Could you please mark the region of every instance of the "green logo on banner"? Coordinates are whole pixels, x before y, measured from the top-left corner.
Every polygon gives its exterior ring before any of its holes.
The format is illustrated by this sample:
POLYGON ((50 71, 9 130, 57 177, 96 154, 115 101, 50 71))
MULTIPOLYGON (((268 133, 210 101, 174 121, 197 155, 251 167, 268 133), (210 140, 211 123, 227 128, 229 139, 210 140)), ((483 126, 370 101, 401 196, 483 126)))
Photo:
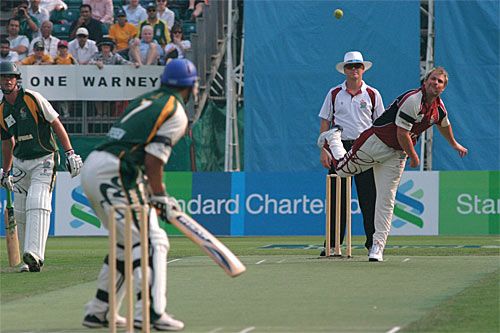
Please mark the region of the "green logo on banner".
POLYGON ((500 233, 500 171, 463 171, 461 172, 440 172, 440 214, 439 235, 463 235, 478 234, 483 235, 500 233))

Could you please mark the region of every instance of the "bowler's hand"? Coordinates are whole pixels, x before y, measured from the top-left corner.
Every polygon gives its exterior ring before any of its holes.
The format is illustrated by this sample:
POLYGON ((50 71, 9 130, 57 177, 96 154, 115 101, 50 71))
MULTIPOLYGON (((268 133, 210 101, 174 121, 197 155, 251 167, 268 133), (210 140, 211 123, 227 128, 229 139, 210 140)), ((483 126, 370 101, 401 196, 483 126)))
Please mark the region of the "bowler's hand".
POLYGON ((468 149, 464 147, 458 143, 456 143, 456 145, 452 147, 458 152, 460 157, 462 157, 462 158, 468 154, 468 149))
POLYGON ((419 166, 420 162, 418 156, 414 156, 413 158, 410 158, 410 167, 413 168, 417 168, 419 166))

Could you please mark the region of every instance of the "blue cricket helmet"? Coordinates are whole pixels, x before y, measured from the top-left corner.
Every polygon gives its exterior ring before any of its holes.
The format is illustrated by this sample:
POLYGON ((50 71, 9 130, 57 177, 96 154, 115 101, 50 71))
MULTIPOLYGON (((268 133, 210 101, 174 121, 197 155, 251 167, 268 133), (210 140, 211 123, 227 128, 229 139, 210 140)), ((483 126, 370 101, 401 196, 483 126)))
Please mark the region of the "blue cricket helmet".
POLYGON ((161 84, 177 87, 193 87, 198 79, 196 67, 190 60, 186 59, 173 59, 166 65, 163 73, 161 77, 161 84))

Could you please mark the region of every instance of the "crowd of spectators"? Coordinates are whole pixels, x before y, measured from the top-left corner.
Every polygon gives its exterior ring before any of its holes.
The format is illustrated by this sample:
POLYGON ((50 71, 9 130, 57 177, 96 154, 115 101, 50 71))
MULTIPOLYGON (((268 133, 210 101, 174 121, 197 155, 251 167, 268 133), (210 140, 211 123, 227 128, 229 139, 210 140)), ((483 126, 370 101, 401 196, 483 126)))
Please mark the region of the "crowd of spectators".
MULTIPOLYGON (((18 0, 2 4, 1 9, 11 13, 6 25, 6 35, 0 36, 0 62, 7 61, 14 62, 20 65, 93 65, 101 69, 109 65, 129 65, 137 68, 143 65, 162 65, 174 58, 184 58, 191 47, 190 41, 184 37, 183 23, 192 21, 201 14, 208 0, 159 0, 153 1, 125 0, 121 2, 110 0, 83 0, 79 2, 72 1, 67 3, 60 0, 18 0), (61 26, 67 32, 61 35, 61 26), (171 10, 169 3, 174 4, 171 10)), ((119 114, 128 103, 124 102, 93 102, 96 118, 119 114)), ((56 104, 64 117, 70 117, 70 102, 60 101, 56 104)))
MULTIPOLYGON (((1 36, 0 61, 14 61, 21 65, 56 64, 88 64, 102 53, 97 46, 113 44, 111 50, 114 59, 121 59, 136 66, 145 65, 163 65, 172 58, 183 58, 191 45, 190 41, 184 37, 182 22, 193 20, 202 13, 204 4, 208 4, 207 0, 182 0, 186 7, 183 12, 170 10, 168 0, 159 0, 142 3, 138 0, 128 0, 117 6, 117 2, 112 0, 82 0, 78 5, 78 15, 67 15, 72 9, 75 14, 75 8, 68 8, 67 4, 60 0, 22 0, 14 2, 6 28, 7 36, 1 36), (54 35, 54 24, 67 26, 67 36, 54 35), (62 55, 61 49, 65 49, 62 55)), ((123 63, 119 61, 103 61, 102 65, 123 63)))

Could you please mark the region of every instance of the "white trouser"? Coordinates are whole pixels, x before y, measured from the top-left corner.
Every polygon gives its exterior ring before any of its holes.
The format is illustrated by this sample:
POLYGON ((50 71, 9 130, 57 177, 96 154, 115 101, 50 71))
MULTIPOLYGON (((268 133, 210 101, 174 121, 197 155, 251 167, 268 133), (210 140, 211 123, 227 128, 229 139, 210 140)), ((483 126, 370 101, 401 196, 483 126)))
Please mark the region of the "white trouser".
MULTIPOLYGON (((373 133, 365 133, 361 136, 356 141, 351 150, 345 154, 343 158, 336 160, 336 168, 338 176, 345 177, 355 175, 371 168, 373 169, 376 188, 375 225, 375 232, 373 238, 374 242, 377 242, 384 247, 391 228, 391 223, 395 202, 395 197, 402 173, 404 169, 407 156, 403 151, 394 149, 388 146, 384 143, 373 133)), ((341 144, 340 137, 331 141, 329 146, 341 144)))
MULTIPOLYGON (((83 189, 99 219, 104 226, 108 229, 108 222, 111 206, 115 206, 128 204, 128 200, 124 193, 124 189, 119 172, 119 158, 107 152, 95 151, 90 154, 86 160, 81 173, 81 180, 83 189)), ((159 227, 158 220, 155 209, 149 209, 149 224, 148 235, 150 247, 150 256, 149 260, 152 264, 149 268, 149 281, 151 293, 151 308, 160 317, 166 310, 166 283, 167 255, 169 247, 169 242, 165 231, 159 227)), ((107 313, 108 309, 108 285, 109 269, 106 259, 98 278, 98 290, 95 298, 86 305, 86 314, 107 313)), ((124 228, 125 222, 123 214, 117 213, 116 218, 117 240, 118 244, 117 249, 117 295, 120 302, 124 294, 122 289, 124 276, 120 268, 124 260, 124 228)), ((134 288, 136 294, 140 294, 142 277, 140 266, 140 235, 139 224, 133 221, 132 234, 134 268, 134 288)), ((138 301, 135 307, 135 316, 139 319, 142 313, 142 302, 138 301)), ((130 197, 146 199, 146 194, 129 190, 130 197)))
POLYGON ((13 181, 15 186, 14 207, 15 216, 18 226, 18 233, 20 245, 20 249, 22 253, 31 252, 44 261, 46 243, 48 236, 50 225, 50 220, 52 193, 55 181, 55 166, 54 153, 32 160, 21 160, 14 157, 13 164, 13 181))

